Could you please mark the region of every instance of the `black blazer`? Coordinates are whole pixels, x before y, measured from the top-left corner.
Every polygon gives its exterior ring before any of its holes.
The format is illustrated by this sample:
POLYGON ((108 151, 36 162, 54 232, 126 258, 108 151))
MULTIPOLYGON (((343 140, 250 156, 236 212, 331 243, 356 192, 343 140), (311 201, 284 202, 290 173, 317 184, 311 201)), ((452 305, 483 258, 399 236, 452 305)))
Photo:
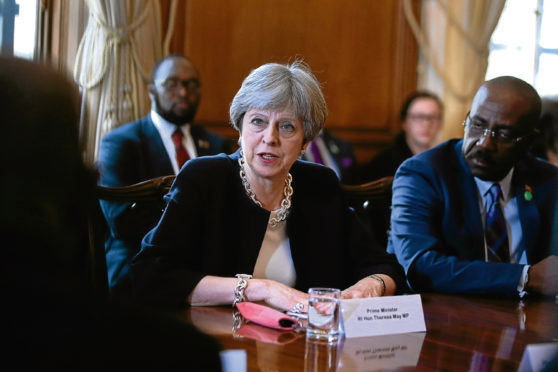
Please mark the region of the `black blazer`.
MULTIPOLYGON (((100 174, 100 185, 114 187, 129 185, 157 177, 175 174, 159 133, 149 115, 139 120, 116 128, 108 133, 101 142, 98 163, 100 174)), ((157 223, 164 205, 160 203, 151 204, 141 203, 126 203, 101 201, 101 207, 109 227, 105 243, 109 286, 112 291, 124 291, 129 292, 130 288, 127 280, 129 273, 129 263, 134 255, 139 251, 142 237, 157 223)), ((204 156, 225 152, 230 153, 230 144, 228 140, 210 132, 198 125, 191 125, 190 132, 196 146, 198 156, 204 156)))
MULTIPOLYGON (((207 275, 231 277, 238 273, 252 273, 268 224, 269 212, 255 204, 247 195, 239 178, 238 151, 231 156, 221 155, 195 159, 183 167, 166 198, 168 203, 159 224, 143 239, 142 249, 134 258, 132 264, 134 291, 141 299, 162 304, 185 304, 186 298, 200 280, 207 275)), ((345 204, 338 179, 331 169, 300 160, 291 167, 293 193, 291 210, 287 220, 287 232, 297 277, 295 288, 304 291, 313 286, 345 288, 372 273, 384 273, 393 278, 400 290, 405 285, 403 270, 393 256, 386 253, 356 220, 345 204)))
POLYGON ((371 161, 362 167, 361 176, 361 182, 366 183, 387 176, 394 176, 399 166, 407 159, 413 156, 413 154, 407 144, 405 132, 400 132, 396 137, 394 141, 390 146, 373 157, 371 161))

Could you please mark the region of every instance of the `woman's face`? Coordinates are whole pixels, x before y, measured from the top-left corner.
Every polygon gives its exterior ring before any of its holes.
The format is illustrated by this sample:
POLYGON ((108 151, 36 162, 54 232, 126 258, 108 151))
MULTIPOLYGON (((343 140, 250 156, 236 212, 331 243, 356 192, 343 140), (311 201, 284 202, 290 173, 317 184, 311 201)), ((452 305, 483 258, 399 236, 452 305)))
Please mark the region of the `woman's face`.
POLYGON ((241 143, 248 168, 246 170, 250 183, 257 182, 267 183, 268 181, 283 183, 292 165, 300 154, 303 147, 304 131, 302 120, 294 115, 292 108, 288 107, 274 111, 259 109, 248 109, 242 120, 241 143))
POLYGON ((403 124, 404 131, 405 129, 407 141, 422 149, 428 149, 434 144, 437 135, 441 128, 441 110, 437 101, 431 98, 424 97, 426 98, 417 98, 410 106, 405 120, 403 124))

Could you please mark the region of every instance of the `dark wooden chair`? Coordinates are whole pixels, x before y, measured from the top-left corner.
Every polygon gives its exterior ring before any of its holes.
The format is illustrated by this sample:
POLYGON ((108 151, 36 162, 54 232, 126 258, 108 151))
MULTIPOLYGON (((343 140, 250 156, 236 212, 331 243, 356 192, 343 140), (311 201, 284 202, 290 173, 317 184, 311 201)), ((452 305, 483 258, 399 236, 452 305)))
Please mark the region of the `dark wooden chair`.
POLYGON ((385 177, 374 181, 358 185, 342 185, 343 189, 350 208, 354 210, 358 218, 375 237, 382 246, 387 247, 388 232, 390 224, 391 207, 392 185, 393 177, 385 177))
POLYGON ((174 180, 175 176, 171 175, 152 179, 128 186, 118 187, 110 187, 96 186, 96 195, 97 199, 94 204, 91 211, 89 221, 89 244, 92 261, 92 271, 95 290, 100 296, 106 296, 108 292, 108 286, 107 271, 105 255, 105 237, 107 226, 105 219, 100 207, 99 200, 105 200, 121 202, 129 202, 133 203, 140 202, 160 201, 169 190, 174 180))

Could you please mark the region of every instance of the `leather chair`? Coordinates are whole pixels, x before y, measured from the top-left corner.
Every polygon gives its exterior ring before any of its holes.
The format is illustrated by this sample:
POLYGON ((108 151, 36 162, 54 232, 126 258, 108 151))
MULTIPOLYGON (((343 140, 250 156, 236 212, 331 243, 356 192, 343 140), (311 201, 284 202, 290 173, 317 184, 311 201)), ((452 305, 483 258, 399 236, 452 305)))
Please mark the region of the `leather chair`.
POLYGON ((387 248, 387 242, 390 224, 391 206, 392 187, 393 177, 390 176, 366 183, 358 185, 342 185, 345 195, 350 208, 355 212, 358 218, 364 225, 374 236, 380 245, 387 248))
POLYGON ((92 208, 89 220, 89 246, 91 251, 92 263, 92 271, 95 291, 102 297, 106 296, 108 292, 108 286, 107 271, 105 253, 105 236, 107 229, 107 225, 99 203, 99 199, 120 202, 153 202, 161 200, 169 190, 174 180, 175 175, 170 175, 147 180, 136 184, 120 187, 110 187, 96 186, 96 195, 97 199, 92 208))

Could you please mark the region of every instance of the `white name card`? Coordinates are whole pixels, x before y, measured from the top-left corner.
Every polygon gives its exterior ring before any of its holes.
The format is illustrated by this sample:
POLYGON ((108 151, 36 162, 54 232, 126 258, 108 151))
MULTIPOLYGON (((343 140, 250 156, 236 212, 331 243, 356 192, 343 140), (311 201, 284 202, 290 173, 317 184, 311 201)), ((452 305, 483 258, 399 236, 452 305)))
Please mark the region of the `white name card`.
POLYGON ((550 343, 532 344, 527 345, 517 372, 553 371, 558 370, 558 342, 548 342, 550 343))
POLYGON ((417 332, 426 332, 425 322, 420 294, 413 295, 391 296, 360 299, 354 299, 342 300, 342 312, 345 335, 347 338, 406 333, 417 332))

